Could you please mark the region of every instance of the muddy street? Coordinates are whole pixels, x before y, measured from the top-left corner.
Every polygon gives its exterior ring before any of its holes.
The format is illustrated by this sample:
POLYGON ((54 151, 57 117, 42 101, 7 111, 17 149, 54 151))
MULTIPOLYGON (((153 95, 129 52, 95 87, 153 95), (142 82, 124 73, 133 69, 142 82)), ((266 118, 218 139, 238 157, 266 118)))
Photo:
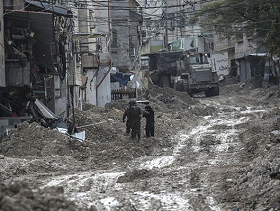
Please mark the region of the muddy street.
MULTIPOLYGON (((112 211, 123 210, 127 211, 134 210, 148 211, 153 210, 200 211, 213 210, 217 211, 240 210, 280 210, 279 180, 271 179, 270 174, 280 170, 279 139, 280 141, 278 94, 280 90, 274 87, 267 90, 259 89, 237 89, 236 84, 224 88, 219 96, 208 98, 204 97, 194 98, 192 102, 188 104, 180 97, 181 93, 170 90, 168 94, 164 91, 151 93, 151 104, 156 110, 156 133, 154 138, 142 138, 141 143, 132 143, 130 139, 124 135, 125 127, 120 121, 125 104, 121 103, 113 105, 104 110, 93 107, 87 108, 80 114, 88 117, 77 120, 78 124, 89 124, 85 121, 101 121, 97 117, 103 118, 105 113, 109 120, 103 125, 97 125, 89 129, 93 134, 83 143, 74 142, 72 139, 65 142, 73 142, 69 148, 63 147, 63 139, 58 139, 59 133, 53 135, 56 139, 48 138, 41 149, 33 153, 32 147, 28 146, 29 156, 11 149, 19 138, 28 145, 28 141, 15 132, 10 139, 2 141, 0 163, 3 167, 1 171, 1 175, 5 184, 10 184, 10 180, 17 181, 24 180, 34 189, 38 189, 42 191, 57 187, 63 187, 63 200, 74 202, 76 207, 82 210, 105 210, 112 211), (107 127, 112 129, 106 134, 100 132, 101 128, 108 131, 107 127), (178 99, 183 100, 176 103, 178 111, 174 111, 174 104, 178 99), (87 115, 88 110, 93 116, 87 115), (54 153, 57 148, 61 149, 54 153)), ((41 133, 40 137, 46 137, 52 131, 40 129, 41 133)), ((34 131, 38 125, 24 125, 23 131, 33 127, 34 131)), ((38 136, 34 137, 39 141, 38 136)))
POLYGON ((265 113, 266 109, 259 107, 252 108, 242 105, 242 109, 238 107, 220 104, 218 101, 223 101, 222 97, 219 99, 214 98, 208 99, 201 99, 201 102, 217 108, 218 114, 214 116, 205 116, 198 126, 182 130, 172 138, 173 151, 167 156, 144 156, 130 161, 127 166, 123 166, 110 169, 106 171, 95 171, 79 174, 63 175, 44 181, 44 187, 56 185, 65 187, 65 195, 82 206, 89 206, 93 204, 98 210, 216 210, 233 210, 234 206, 232 204, 218 202, 224 191, 224 186, 230 185, 236 181, 236 174, 246 170, 247 162, 242 160, 245 146, 240 142, 239 138, 240 134, 246 130, 246 124, 251 120, 257 118, 265 113))

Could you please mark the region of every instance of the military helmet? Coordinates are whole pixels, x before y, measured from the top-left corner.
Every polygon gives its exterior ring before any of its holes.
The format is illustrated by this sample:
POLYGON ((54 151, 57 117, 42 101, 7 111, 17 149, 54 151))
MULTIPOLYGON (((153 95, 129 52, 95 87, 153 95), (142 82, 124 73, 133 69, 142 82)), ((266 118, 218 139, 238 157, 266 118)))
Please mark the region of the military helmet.
POLYGON ((132 105, 136 105, 136 101, 135 100, 131 100, 133 101, 130 101, 131 106, 132 105))
POLYGON ((151 110, 152 109, 151 106, 147 105, 148 106, 145 106, 146 111, 147 110, 151 110))

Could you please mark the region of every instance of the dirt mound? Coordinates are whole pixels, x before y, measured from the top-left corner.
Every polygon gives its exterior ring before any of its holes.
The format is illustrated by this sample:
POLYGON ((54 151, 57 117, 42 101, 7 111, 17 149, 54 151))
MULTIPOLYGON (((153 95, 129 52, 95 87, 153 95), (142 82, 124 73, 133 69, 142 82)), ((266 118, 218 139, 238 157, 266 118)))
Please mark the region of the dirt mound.
MULTIPOLYGON (((125 133, 125 123, 122 122, 122 117, 125 110, 128 105, 129 100, 124 100, 108 103, 104 109, 90 104, 84 104, 83 111, 74 110, 75 118, 75 122, 78 132, 85 131, 86 139, 82 142, 68 135, 63 134, 54 129, 45 128, 38 124, 25 122, 19 125, 18 128, 11 130, 11 136, 1 142, 0 149, 1 158, 0 163, 3 167, 0 171, 1 177, 7 181, 9 178, 25 178, 29 175, 29 181, 36 189, 37 181, 43 178, 73 173, 91 171, 95 169, 107 169, 128 166, 130 161, 142 156, 165 155, 169 155, 172 151, 173 144, 172 141, 173 136, 180 130, 188 128, 196 124, 198 120, 204 116, 213 115, 218 109, 201 104, 198 99, 190 98, 188 94, 169 88, 152 87, 148 92, 144 92, 140 95, 138 100, 143 100, 149 97, 149 105, 155 110, 155 137, 151 138, 145 138, 145 118, 141 119, 141 141, 135 144, 125 133)), ((143 170, 135 170, 128 173, 119 179, 119 182, 128 182, 148 178, 153 175, 151 171, 143 170)), ((34 195, 34 204, 39 203, 45 203, 44 200, 50 200, 39 195, 34 195)), ((74 204, 71 205, 65 202, 65 210, 69 210, 74 209, 74 204)), ((138 103, 140 108, 143 109, 147 104, 138 103)), ((47 190, 42 190, 41 194, 45 194, 49 196, 47 190)), ((24 195, 20 195, 21 201, 25 201, 24 195)), ((21 190, 12 196, 20 194, 21 190)), ((62 203, 64 199, 57 199, 62 203)), ((20 189, 24 190, 26 188, 22 187, 20 189)))
POLYGON ((136 169, 132 171, 127 173, 124 175, 118 178, 117 182, 120 183, 132 182, 133 181, 137 179, 141 179, 150 177, 153 173, 152 171, 146 169, 136 170, 136 169))
POLYGON ((279 181, 271 179, 270 174, 280 171, 280 165, 279 161, 280 157, 279 150, 280 152, 280 146, 279 142, 280 138, 280 123, 277 115, 279 115, 279 109, 275 108, 259 119, 250 122, 245 131, 240 135, 240 139, 245 149, 244 154, 239 158, 248 163, 247 169, 246 167, 243 173, 241 173, 232 186, 227 187, 225 194, 221 199, 221 202, 234 202, 236 206, 241 210, 280 210, 280 198, 279 191, 280 193, 279 181), (272 209, 264 209, 269 207, 272 209))
POLYGON ((224 79, 219 82, 219 87, 221 88, 228 85, 232 85, 240 83, 240 79, 234 76, 228 75, 229 76, 225 76, 224 79))
POLYGON ((230 76, 228 82, 227 80, 228 78, 225 79, 225 81, 221 81, 219 84, 221 85, 220 88, 221 93, 234 94, 241 94, 249 93, 251 90, 261 88, 262 86, 263 76, 261 75, 257 75, 257 76, 250 78, 245 81, 240 82, 239 83, 237 78, 232 78, 232 76, 230 76))
POLYGON ((36 122, 29 124, 28 122, 24 122, 19 124, 17 129, 13 129, 9 138, 3 141, 0 146, 0 152, 2 155, 14 157, 35 156, 39 156, 39 157, 55 155, 63 156, 68 155, 73 155, 75 150, 82 151, 87 150, 82 146, 81 142, 76 139, 59 132, 55 129, 54 130, 47 128, 43 127, 36 122))
POLYGON ((41 190, 33 190, 23 181, 11 181, 5 184, 3 183, 0 184, 0 211, 21 211, 32 210, 36 211, 43 210, 49 210, 72 211, 87 211, 85 210, 94 211, 96 207, 92 206, 90 209, 86 209, 78 208, 73 202, 66 200, 63 196, 64 191, 62 187, 56 187, 48 188, 41 190))

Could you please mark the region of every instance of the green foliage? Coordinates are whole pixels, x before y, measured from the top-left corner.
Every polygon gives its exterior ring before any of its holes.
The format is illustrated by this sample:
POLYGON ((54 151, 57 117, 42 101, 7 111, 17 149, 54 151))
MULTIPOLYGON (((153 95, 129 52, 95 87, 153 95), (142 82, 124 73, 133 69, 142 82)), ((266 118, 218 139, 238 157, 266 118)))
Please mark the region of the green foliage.
POLYGON ((267 21, 267 28, 269 29, 267 33, 266 34, 264 41, 266 44, 269 50, 271 55, 280 56, 280 7, 276 5, 271 5, 271 6, 268 11, 269 12, 264 12, 260 15, 265 19, 270 21, 267 21))
POLYGON ((279 26, 280 20, 280 0, 217 0, 207 3, 205 3, 201 9, 197 11, 194 15, 190 20, 192 24, 198 23, 202 27, 210 32, 221 33, 225 35, 235 35, 241 33, 254 32, 258 35, 255 38, 259 40, 261 39, 263 43, 269 50, 272 55, 279 55, 280 51, 280 30, 279 26))

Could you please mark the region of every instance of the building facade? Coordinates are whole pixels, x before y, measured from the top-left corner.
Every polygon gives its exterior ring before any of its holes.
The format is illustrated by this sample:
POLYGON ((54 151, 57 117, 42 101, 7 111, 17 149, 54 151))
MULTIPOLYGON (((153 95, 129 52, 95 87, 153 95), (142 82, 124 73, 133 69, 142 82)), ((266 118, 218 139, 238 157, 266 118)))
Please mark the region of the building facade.
POLYGON ((118 71, 123 72, 139 71, 141 65, 140 62, 142 42, 141 26, 143 21, 139 2, 135 0, 127 0, 117 1, 111 0, 110 7, 112 40, 111 41, 111 53, 112 65, 118 69, 118 71))
POLYGON ((69 106, 68 78, 65 73, 71 68, 70 64, 71 58, 69 50, 71 47, 71 27, 72 13, 69 7, 48 2, 44 2, 27 0, 21 0, 13 1, 5 0, 3 9, 10 12, 5 12, 4 19, 5 24, 4 31, 5 61, 5 84, 8 89, 20 87, 30 86, 33 94, 39 98, 49 109, 59 115, 66 117, 69 106))
POLYGON ((5 77, 5 56, 4 39, 4 26, 3 9, 3 4, 0 4, 0 36, 0 41, 1 45, 0 48, 0 87, 4 87, 6 86, 5 77))

